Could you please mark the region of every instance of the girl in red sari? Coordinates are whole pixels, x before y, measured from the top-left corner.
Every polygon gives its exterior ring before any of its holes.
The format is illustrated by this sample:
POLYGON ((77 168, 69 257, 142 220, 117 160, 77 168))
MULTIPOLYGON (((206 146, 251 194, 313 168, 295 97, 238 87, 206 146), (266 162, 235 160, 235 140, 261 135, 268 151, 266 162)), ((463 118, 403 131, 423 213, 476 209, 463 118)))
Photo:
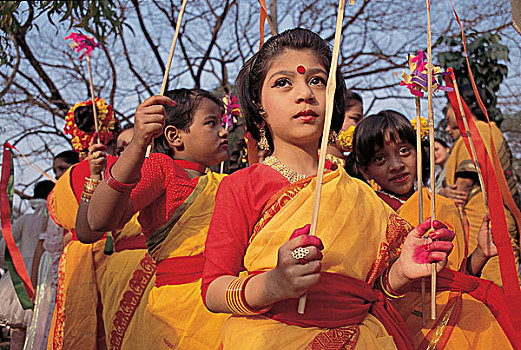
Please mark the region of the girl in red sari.
MULTIPOLYGON (((503 309, 503 315, 497 315, 498 311, 505 307, 504 302, 497 302, 492 296, 498 295, 498 301, 502 299, 502 290, 490 282, 466 275, 479 276, 484 265, 490 257, 497 255, 497 250, 491 238, 488 216, 483 221, 478 237, 478 246, 467 259, 467 236, 463 219, 453 201, 437 195, 436 200, 436 218, 455 231, 454 248, 448 260, 447 267, 439 276, 436 297, 438 313, 436 320, 431 320, 429 309, 425 326, 422 322, 422 301, 419 283, 413 285, 412 290, 403 298, 393 300, 392 304, 404 319, 413 337, 416 348, 460 349, 464 348, 487 349, 493 348, 510 349, 515 343, 510 344, 509 337, 513 340, 510 322, 502 317, 509 315, 503 309), (486 298, 482 296, 485 289, 490 296, 486 298)), ((390 110, 385 110, 367 117, 355 129, 353 140, 353 151, 356 161, 356 166, 367 180, 372 179, 382 188, 376 193, 402 217, 412 224, 418 224, 418 194, 414 187, 417 175, 416 133, 410 121, 400 113, 390 110)), ((431 193, 423 187, 423 218, 430 215, 431 193)), ((427 290, 426 300, 430 300, 430 294, 427 290)))
MULTIPOLYGON (((318 161, 318 149, 324 123, 326 86, 332 58, 329 44, 312 32, 301 28, 289 30, 269 39, 256 54, 245 63, 237 79, 239 102, 249 130, 263 148, 273 152, 264 162, 239 171, 224 179, 220 185, 206 243, 202 288, 203 300, 210 311, 233 314, 223 326, 222 337, 224 349, 248 349, 397 348, 412 348, 406 326, 384 297, 398 297, 414 279, 430 275, 431 262, 438 262, 437 269, 442 269, 451 250, 454 233, 438 222, 434 222, 435 230, 428 234, 437 241, 425 246, 421 237, 430 228, 430 221, 423 222, 415 230, 380 200, 368 186, 348 176, 342 168, 325 174, 317 236, 308 236, 318 161), (307 292, 306 310, 303 315, 297 313, 298 298, 307 292)), ((341 128, 344 116, 342 77, 338 71, 332 127, 337 131, 341 128)))

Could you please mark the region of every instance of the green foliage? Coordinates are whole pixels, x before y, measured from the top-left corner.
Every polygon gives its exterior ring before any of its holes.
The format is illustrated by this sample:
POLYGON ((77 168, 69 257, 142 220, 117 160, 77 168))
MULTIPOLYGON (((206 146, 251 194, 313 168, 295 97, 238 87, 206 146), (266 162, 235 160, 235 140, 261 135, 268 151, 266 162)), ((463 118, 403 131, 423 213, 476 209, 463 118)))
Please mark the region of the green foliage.
MULTIPOLYGON (((467 50, 471 68, 476 84, 483 92, 482 97, 490 118, 499 124, 503 119, 502 113, 497 107, 497 93, 503 80, 507 77, 508 71, 508 67, 501 62, 509 62, 509 50, 507 46, 500 44, 501 37, 497 34, 489 33, 482 34, 472 33, 467 36, 467 50)), ((460 38, 444 37, 442 36, 436 41, 436 45, 444 44, 448 46, 448 51, 437 53, 437 61, 443 68, 452 67, 454 71, 460 90, 471 84, 464 54, 463 45, 460 38)), ((471 104, 470 109, 478 117, 481 113, 477 104, 471 104)))
POLYGON ((0 66, 10 63, 13 59, 11 36, 23 36, 36 25, 36 20, 44 14, 52 25, 56 27, 69 21, 68 31, 72 28, 78 28, 95 36, 98 41, 103 42, 109 35, 116 33, 122 29, 123 21, 117 10, 117 4, 115 0, 89 0, 81 1, 76 0, 72 1, 0 1, 0 66))

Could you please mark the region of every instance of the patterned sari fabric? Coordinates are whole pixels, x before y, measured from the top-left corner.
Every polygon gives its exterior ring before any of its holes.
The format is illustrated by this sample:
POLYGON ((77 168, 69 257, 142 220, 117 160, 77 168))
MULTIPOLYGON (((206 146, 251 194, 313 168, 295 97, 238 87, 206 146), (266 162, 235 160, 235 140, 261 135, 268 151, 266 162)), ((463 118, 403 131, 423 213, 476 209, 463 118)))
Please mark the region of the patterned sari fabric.
MULTIPOLYGON (((375 195, 371 188, 349 176, 342 169, 325 174, 317 234, 324 244, 321 281, 308 291, 305 315, 296 314, 298 299, 291 299, 276 303, 268 313, 260 316, 231 316, 223 326, 223 339, 224 349, 242 349, 246 341, 249 349, 377 349, 410 348, 406 326, 379 291, 372 288, 374 281, 400 253, 400 248, 406 236, 412 227, 397 215, 375 195)), ((287 241, 294 230, 310 222, 316 178, 307 178, 282 189, 270 199, 264 207, 250 237, 244 258, 244 267, 249 274, 270 270, 276 266, 278 249, 287 241)))
MULTIPOLYGON (((153 284, 155 264, 147 252, 145 241, 136 214, 122 229, 114 232, 114 253, 110 255, 105 254, 106 239, 102 239, 94 244, 83 244, 73 238, 62 255, 60 262, 56 308, 48 344, 50 349, 128 349, 145 346, 144 324, 143 317, 148 294, 153 284)), ((72 168, 60 179, 54 190, 50 204, 51 216, 66 229, 73 230, 79 201, 75 187, 75 180, 70 178, 72 168)), ((80 163, 81 169, 77 172, 83 175, 85 165, 80 163)))
POLYGON ((216 192, 223 175, 211 173, 202 176, 194 190, 173 214, 169 221, 148 237, 147 244, 150 254, 157 264, 157 268, 155 285, 150 291, 144 317, 144 327, 148 336, 146 343, 149 349, 218 349, 220 345, 220 333, 222 324, 228 316, 223 314, 214 314, 208 311, 202 301, 200 293, 204 244, 214 206, 216 192))
MULTIPOLYGON (((404 319, 413 337, 415 348, 461 349, 465 348, 488 349, 495 347, 506 349, 512 348, 509 341, 493 314, 485 304, 467 293, 456 290, 444 290, 440 287, 436 295, 437 315, 437 320, 430 320, 430 283, 427 279, 426 306, 426 326, 422 322, 421 292, 417 291, 410 291, 404 298, 393 300, 392 304, 404 319)), ((454 248, 449 257, 447 269, 465 273, 467 252, 466 245, 468 235, 464 227, 464 218, 453 202, 437 195, 436 200, 436 219, 442 222, 456 233, 454 241, 454 248)), ((418 193, 414 193, 396 212, 413 225, 418 225, 418 193)), ((429 218, 430 214, 431 197, 429 191, 424 187, 423 192, 423 219, 429 218)))
MULTIPOLYGON (((477 245, 477 233, 481 224, 483 217, 487 211, 484 202, 483 196, 479 182, 476 180, 474 186, 470 192, 469 199, 463 208, 469 223, 469 251, 472 252, 477 245)), ((455 183, 458 174, 467 173, 474 173, 477 180, 477 174, 472 159, 465 146, 463 139, 460 137, 455 143, 445 167, 446 171, 446 185, 450 186, 455 183)), ((508 145, 496 125, 492 122, 492 135, 496 146, 498 150, 498 155, 510 189, 513 191, 515 187, 514 179, 512 171, 512 159, 511 152, 508 145)), ((513 248, 516 265, 519 265, 519 235, 514 218, 507 208, 505 211, 507 225, 513 248)), ((502 286, 498 257, 494 257, 489 260, 483 270, 481 277, 502 286)), ((488 151, 490 154, 490 130, 487 123, 480 121, 476 121, 476 125, 488 151)))

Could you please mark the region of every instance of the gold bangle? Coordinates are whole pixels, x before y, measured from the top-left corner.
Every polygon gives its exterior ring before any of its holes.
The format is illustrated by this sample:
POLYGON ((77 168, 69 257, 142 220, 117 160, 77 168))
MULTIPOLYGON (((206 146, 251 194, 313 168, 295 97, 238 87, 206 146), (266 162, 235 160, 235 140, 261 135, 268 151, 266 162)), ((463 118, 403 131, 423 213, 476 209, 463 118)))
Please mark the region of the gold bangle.
POLYGON ((398 299, 403 297, 407 294, 406 293, 402 294, 399 294, 394 291, 391 287, 389 283, 389 275, 390 267, 386 269, 386 270, 378 279, 378 284, 381 290, 388 298, 393 299, 398 299))
POLYGON ((225 295, 226 304, 233 314, 244 315, 259 315, 264 313, 270 310, 272 305, 266 307, 259 310, 255 310, 249 307, 245 299, 245 288, 246 284, 255 274, 250 274, 249 276, 243 277, 238 277, 231 281, 226 290, 225 295))

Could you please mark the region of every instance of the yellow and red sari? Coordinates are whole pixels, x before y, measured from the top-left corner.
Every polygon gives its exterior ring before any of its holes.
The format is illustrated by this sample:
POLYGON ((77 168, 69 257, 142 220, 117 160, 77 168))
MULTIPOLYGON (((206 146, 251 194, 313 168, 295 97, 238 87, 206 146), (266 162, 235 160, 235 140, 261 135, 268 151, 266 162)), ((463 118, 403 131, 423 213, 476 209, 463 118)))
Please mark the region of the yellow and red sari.
MULTIPOLYGON (((82 244, 73 234, 73 239, 65 248, 60 260, 57 296, 57 303, 48 345, 49 349, 129 349, 146 348, 143 317, 148 294, 153 284, 155 264, 147 252, 144 235, 135 215, 123 228, 114 233, 114 253, 108 256, 105 251, 105 238, 93 244, 82 244)), ((55 187, 50 203, 51 215, 61 226, 73 232, 78 208, 78 194, 81 190, 81 180, 90 173, 87 163, 81 162, 75 170, 71 168, 62 176, 55 187)), ((111 157, 110 162, 116 161, 111 157)))
POLYGON ((216 192, 223 175, 210 172, 205 176, 200 177, 194 190, 178 208, 167 222, 148 237, 147 244, 150 254, 157 264, 155 285, 150 292, 145 312, 144 325, 147 334, 146 349, 218 349, 221 343, 220 338, 221 327, 227 315, 208 312, 202 301, 200 294, 204 244, 214 205, 216 192))
MULTIPOLYGON (((476 183, 471 191, 467 202, 463 208, 469 223, 470 232, 469 239, 469 251, 472 252, 477 245, 477 236, 483 217, 487 211, 484 202, 483 196, 479 182, 476 183)), ((472 173, 477 174, 470 155, 461 136, 456 142, 453 148, 445 166, 446 172, 446 184, 450 186, 454 184, 459 173, 472 173)), ((498 147, 498 155, 510 188, 512 192, 515 187, 514 179, 512 172, 512 158, 510 150, 501 132, 493 122, 492 125, 492 136, 494 140, 494 144, 498 147)), ((507 225, 513 248, 516 265, 519 265, 519 234, 513 215, 505 208, 505 213, 507 225)), ((482 274, 482 278, 492 281, 502 287, 498 257, 493 257, 488 261, 483 270, 482 274)), ((476 121, 476 125, 481 136, 489 153, 491 152, 490 137, 490 130, 488 124, 482 121, 476 121)))
MULTIPOLYGON (((478 295, 471 296, 479 287, 479 280, 468 276, 460 278, 460 274, 450 272, 452 271, 466 272, 466 258, 468 254, 466 247, 468 237, 462 217, 453 202, 440 196, 436 196, 436 219, 442 222, 457 234, 453 242, 454 247, 448 259, 446 269, 438 280, 438 291, 436 295, 437 319, 431 321, 430 312, 430 293, 428 287, 426 294, 427 311, 426 318, 427 322, 424 326, 422 322, 421 288, 416 284, 411 291, 404 298, 392 300, 392 304, 401 315, 408 327, 416 348, 459 349, 471 348, 476 349, 490 349, 495 347, 503 349, 508 349, 512 347, 506 335, 490 309, 478 295), (468 288, 453 288, 458 278, 464 280, 468 288)), ((418 194, 417 192, 396 210, 400 216, 415 226, 419 225, 418 208, 418 194)), ((427 189, 423 187, 423 219, 430 217, 431 194, 427 189)), ((427 287, 431 284, 426 281, 427 287)))
MULTIPOLYGON (((265 314, 257 316, 231 316, 223 326, 222 337, 224 349, 243 349, 246 345, 250 349, 377 349, 410 348, 406 326, 379 291, 372 288, 374 281, 400 253, 400 247, 412 227, 380 200, 368 186, 348 176, 343 169, 325 174, 317 233, 324 244, 321 281, 308 291, 305 315, 297 314, 298 299, 291 299, 277 303, 265 314)), ((276 171, 264 165, 254 165, 224 179, 219 190, 205 250, 205 270, 203 274, 203 299, 209 283, 219 276, 262 272, 276 267, 278 249, 288 240, 292 232, 310 222, 316 178, 308 178, 291 185, 276 171)))

